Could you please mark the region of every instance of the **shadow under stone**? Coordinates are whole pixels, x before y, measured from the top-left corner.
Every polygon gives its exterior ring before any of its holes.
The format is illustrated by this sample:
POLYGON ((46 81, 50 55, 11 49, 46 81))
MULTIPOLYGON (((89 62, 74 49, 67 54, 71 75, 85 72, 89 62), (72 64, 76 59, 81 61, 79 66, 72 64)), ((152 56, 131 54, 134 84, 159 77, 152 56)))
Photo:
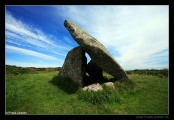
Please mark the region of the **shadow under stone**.
POLYGON ((115 78, 112 78, 108 81, 110 82, 114 82, 119 81, 119 80, 115 78))
MULTIPOLYGON (((110 82, 110 80, 106 79, 108 78, 103 77, 99 80, 94 80, 90 78, 90 76, 85 75, 84 80, 83 79, 84 86, 86 86, 90 85, 94 83, 98 83, 101 84, 106 82, 110 82)), ((114 78, 113 82, 115 80, 114 78)))
MULTIPOLYGON (((51 79, 53 80, 47 81, 50 83, 55 86, 56 86, 68 94, 72 94, 76 93, 79 89, 79 85, 69 78, 60 76, 56 75, 58 76, 55 76, 51 79)), ((117 80, 113 78, 109 79, 108 79, 105 77, 104 76, 102 80, 100 80, 100 82, 92 80, 89 76, 85 75, 83 80, 84 86, 82 87, 87 86, 94 83, 99 83, 101 84, 105 82, 112 82, 117 81, 117 80)))
POLYGON ((47 81, 53 85, 58 87, 62 90, 68 94, 73 94, 77 92, 79 88, 79 85, 78 84, 74 82, 69 78, 59 76, 55 76, 51 79, 53 80, 47 81))
POLYGON ((94 83, 89 76, 85 75, 83 81, 83 86, 87 86, 94 83))

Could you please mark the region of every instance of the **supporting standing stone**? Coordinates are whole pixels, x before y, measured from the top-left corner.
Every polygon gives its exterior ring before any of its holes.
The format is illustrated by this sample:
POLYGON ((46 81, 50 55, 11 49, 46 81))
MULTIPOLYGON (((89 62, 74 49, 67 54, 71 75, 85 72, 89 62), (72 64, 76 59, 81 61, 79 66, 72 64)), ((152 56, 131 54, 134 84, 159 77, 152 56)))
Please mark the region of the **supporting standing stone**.
POLYGON ((93 37, 91 36, 83 30, 76 25, 71 22, 67 20, 65 20, 64 25, 70 33, 76 42, 88 53, 92 60, 94 60, 97 65, 98 66, 104 71, 110 74, 116 78, 117 79, 128 79, 128 77, 126 73, 123 69, 116 61, 102 44, 93 37))
POLYGON ((83 86, 83 79, 86 73, 86 71, 87 59, 85 55, 85 51, 79 46, 80 47, 76 47, 69 51, 67 55, 63 65, 59 73, 60 76, 67 77, 71 78, 73 81, 77 83, 81 86, 83 86))

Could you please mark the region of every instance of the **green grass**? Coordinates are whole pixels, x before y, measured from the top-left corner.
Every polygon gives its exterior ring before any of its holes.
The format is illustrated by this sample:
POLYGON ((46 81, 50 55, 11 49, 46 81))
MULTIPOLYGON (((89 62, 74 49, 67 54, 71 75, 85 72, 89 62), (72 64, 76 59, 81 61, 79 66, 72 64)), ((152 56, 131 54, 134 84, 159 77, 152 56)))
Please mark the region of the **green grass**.
MULTIPOLYGON (((58 72, 40 72, 37 74, 22 74, 18 75, 6 74, 6 112, 27 112, 27 114, 168 114, 168 78, 166 77, 161 78, 156 76, 146 75, 131 74, 128 76, 132 79, 127 81, 121 82, 114 82, 115 88, 114 90, 107 88, 100 92, 94 93, 85 92, 69 79, 57 76, 58 72)), ((110 80, 113 76, 109 76, 110 80)), ((108 73, 104 73, 105 76, 108 73)))

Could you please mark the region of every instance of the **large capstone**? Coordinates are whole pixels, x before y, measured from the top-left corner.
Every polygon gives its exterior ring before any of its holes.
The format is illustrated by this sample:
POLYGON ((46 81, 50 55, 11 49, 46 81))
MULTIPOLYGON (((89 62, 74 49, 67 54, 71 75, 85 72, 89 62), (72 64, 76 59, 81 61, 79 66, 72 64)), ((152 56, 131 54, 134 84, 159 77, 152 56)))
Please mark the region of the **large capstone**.
POLYGON ((89 75, 89 76, 91 79, 93 83, 100 83, 104 82, 104 80, 102 70, 101 68, 97 66, 93 60, 89 60, 91 61, 87 64, 87 72, 89 75))
POLYGON ((67 77, 71 79, 75 82, 79 84, 79 86, 83 86, 83 79, 86 73, 86 71, 87 59, 85 55, 85 51, 79 46, 80 47, 76 47, 69 51, 67 55, 63 65, 59 73, 60 76, 67 77))
POLYGON ((126 73, 123 69, 116 61, 111 55, 105 47, 97 40, 93 37, 91 36, 83 30, 73 23, 67 20, 65 20, 64 25, 76 42, 88 53, 91 58, 97 65, 98 66, 104 71, 115 77, 115 78, 120 80, 121 79, 128 79, 128 75, 126 73))

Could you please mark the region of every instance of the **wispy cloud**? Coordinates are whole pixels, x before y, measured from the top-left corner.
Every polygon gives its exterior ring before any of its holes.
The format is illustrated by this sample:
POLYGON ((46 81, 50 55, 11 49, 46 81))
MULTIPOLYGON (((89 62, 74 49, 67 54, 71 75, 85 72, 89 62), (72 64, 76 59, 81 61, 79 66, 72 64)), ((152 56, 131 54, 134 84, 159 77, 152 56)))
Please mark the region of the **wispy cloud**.
POLYGON ((21 46, 26 46, 26 49, 31 46, 34 48, 32 49, 37 49, 48 52, 54 54, 63 55, 61 56, 66 56, 66 53, 73 47, 71 46, 61 42, 58 38, 53 35, 52 35, 45 33, 36 27, 28 24, 20 20, 15 18, 7 11, 6 12, 5 20, 5 24, 6 34, 5 32, 6 38, 6 44, 11 43, 21 46))
POLYGON ((57 14, 61 15, 65 18, 68 19, 76 24, 86 31, 98 40, 103 44, 104 44, 109 51, 123 67, 125 69, 134 69, 153 68, 157 68, 168 67, 168 63, 169 33, 169 6, 156 6, 158 5, 152 6, 143 5, 137 6, 125 6, 119 5, 121 6, 69 6, 55 7, 57 10, 57 14), (159 61, 164 61, 167 62, 163 65, 159 64, 159 61), (158 52, 168 49, 163 54, 158 52))
POLYGON ((53 63, 42 64, 45 63, 41 61, 35 62, 20 62, 9 59, 7 59, 6 62, 6 64, 11 65, 19 66, 24 67, 31 67, 42 68, 53 67, 57 67, 62 65, 60 64, 51 64, 53 63))
POLYGON ((6 48, 6 52, 17 53, 28 55, 41 58, 44 59, 53 60, 57 60, 58 62, 58 59, 52 56, 47 55, 37 52, 30 50, 25 49, 12 46, 8 45, 6 45, 5 48, 6 48))
MULTIPOLYGON (((44 30, 46 29, 40 29, 43 27, 35 24, 29 24, 28 21, 22 21, 22 19, 19 19, 13 14, 6 10, 5 17, 5 30, 6 52, 18 53, 19 54, 32 56, 37 58, 41 58, 37 64, 45 62, 48 65, 44 60, 60 61, 59 59, 63 60, 59 63, 61 67, 65 57, 69 50, 70 50, 77 45, 75 41, 68 36, 65 35, 66 28, 63 29, 63 20, 67 19, 73 22, 83 29, 98 40, 104 45, 123 68, 127 70, 128 69, 165 68, 163 67, 168 68, 169 46, 169 7, 166 5, 160 5, 150 6, 146 5, 134 6, 135 5, 130 6, 122 5, 104 6, 100 5, 96 6, 88 6, 81 5, 75 6, 73 5, 69 6, 53 6, 47 7, 47 13, 49 13, 49 20, 47 25, 49 33, 44 30), (56 33, 56 37, 54 34, 51 33, 56 33)), ((42 7, 34 7, 31 14, 35 14, 36 16, 39 12, 35 13, 35 10, 42 10, 42 7)), ((38 15, 41 15, 41 17, 46 16, 45 11, 38 15)), ((87 54, 88 62, 90 57, 87 54)), ((28 65, 25 63, 20 63, 24 65, 28 65)), ((29 12, 30 8, 26 7, 29 12)))

